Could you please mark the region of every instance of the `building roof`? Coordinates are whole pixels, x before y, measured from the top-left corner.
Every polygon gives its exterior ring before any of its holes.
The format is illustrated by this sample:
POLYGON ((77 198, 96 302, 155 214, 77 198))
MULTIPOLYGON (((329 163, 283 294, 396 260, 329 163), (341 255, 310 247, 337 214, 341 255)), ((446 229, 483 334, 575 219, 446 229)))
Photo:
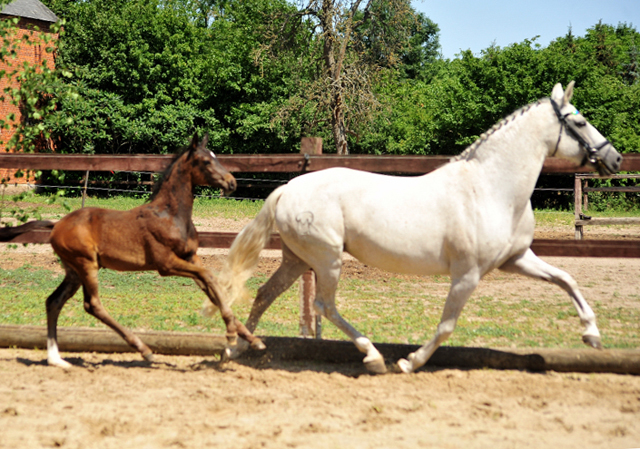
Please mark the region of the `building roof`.
POLYGON ((0 14, 12 16, 33 19, 53 23, 57 22, 59 19, 52 11, 38 0, 15 0, 3 8, 0 14))

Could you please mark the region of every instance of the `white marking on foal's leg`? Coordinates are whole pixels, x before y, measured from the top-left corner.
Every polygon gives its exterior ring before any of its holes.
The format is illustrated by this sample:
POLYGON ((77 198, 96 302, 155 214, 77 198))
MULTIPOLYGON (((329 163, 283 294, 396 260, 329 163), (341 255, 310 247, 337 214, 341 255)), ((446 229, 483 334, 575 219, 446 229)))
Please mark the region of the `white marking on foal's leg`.
POLYGON ((56 366, 64 369, 68 369, 72 367, 72 365, 66 361, 62 359, 59 353, 57 342, 53 339, 49 338, 47 341, 48 354, 47 361, 50 366, 56 366))

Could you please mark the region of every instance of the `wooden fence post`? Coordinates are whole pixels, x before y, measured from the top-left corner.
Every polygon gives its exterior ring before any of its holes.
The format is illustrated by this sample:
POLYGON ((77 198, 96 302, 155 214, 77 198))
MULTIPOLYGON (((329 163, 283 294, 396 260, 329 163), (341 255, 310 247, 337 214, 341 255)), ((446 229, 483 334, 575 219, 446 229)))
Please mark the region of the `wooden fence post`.
POLYGON ((85 206, 85 201, 87 194, 88 182, 90 170, 87 170, 85 175, 84 186, 82 194, 82 201, 81 208, 84 208, 85 206))
MULTIPOLYGON (((300 294, 300 334, 304 337, 310 337, 321 338, 321 317, 315 314, 313 304, 315 300, 316 283, 315 274, 311 269, 302 275, 299 288, 300 294)), ((303 137, 301 140, 301 154, 310 155, 315 155, 322 154, 322 138, 312 137, 303 137)), ((304 168, 306 168, 309 162, 307 162, 304 168)))
MULTIPOLYGON (((577 220, 581 220, 582 208, 582 180, 579 175, 575 175, 574 180, 574 220, 577 224, 577 220)), ((576 224, 575 227, 575 240, 583 240, 583 226, 576 224)))

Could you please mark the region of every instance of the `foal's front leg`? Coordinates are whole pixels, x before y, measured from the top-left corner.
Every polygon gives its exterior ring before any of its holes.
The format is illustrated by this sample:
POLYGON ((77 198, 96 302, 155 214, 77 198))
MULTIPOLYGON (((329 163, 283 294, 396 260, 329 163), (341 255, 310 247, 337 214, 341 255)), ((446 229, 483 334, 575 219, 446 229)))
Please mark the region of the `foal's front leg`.
POLYGON ((602 349, 601 337, 597 327, 595 314, 586 301, 579 290, 576 281, 567 273, 539 259, 529 248, 524 254, 513 257, 500 267, 501 270, 520 274, 554 283, 564 289, 569 294, 578 313, 580 320, 584 327, 584 331, 582 337, 584 343, 598 349, 602 349))
POLYGON ((192 262, 181 259, 174 255, 167 261, 166 266, 171 267, 158 270, 162 276, 175 276, 188 277, 194 279, 197 284, 205 293, 216 307, 219 309, 227 329, 227 339, 230 344, 236 345, 237 334, 248 342, 253 349, 264 350, 266 347, 263 342, 252 334, 235 316, 227 302, 223 300, 224 296, 223 292, 218 283, 210 272, 202 266, 200 260, 197 256, 193 256, 192 262))

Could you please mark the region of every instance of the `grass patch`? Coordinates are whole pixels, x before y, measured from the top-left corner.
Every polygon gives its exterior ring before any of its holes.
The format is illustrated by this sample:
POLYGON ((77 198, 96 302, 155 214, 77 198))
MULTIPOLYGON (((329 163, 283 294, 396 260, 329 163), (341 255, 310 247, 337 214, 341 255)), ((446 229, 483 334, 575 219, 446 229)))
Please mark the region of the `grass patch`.
MULTIPOLYGON (((574 308, 563 291, 542 301, 493 296, 472 297, 459 319, 457 328, 446 345, 488 347, 582 347, 581 337, 582 328, 574 308)), ((425 294, 425 283, 438 283, 439 280, 427 278, 411 280, 390 279, 370 281, 346 278, 340 281, 336 302, 338 309, 345 319, 373 341, 418 344, 423 344, 433 336, 441 315, 445 296, 425 294)), ((100 273, 100 299, 115 319, 129 328, 146 330, 224 333, 224 326, 219 315, 209 320, 198 313, 205 296, 191 280, 182 278, 162 278, 155 273, 123 273, 103 269, 100 273)), ((62 280, 62 275, 46 270, 26 266, 13 270, 0 270, 0 324, 46 325, 45 301, 62 280)), ((603 344, 609 348, 640 348, 640 308, 607 308, 597 302, 593 306, 603 338, 603 344)), ((295 285, 275 301, 261 321, 257 334, 276 336, 298 336, 299 286, 295 285)), ((79 291, 65 306, 58 321, 60 326, 98 327, 103 325, 83 310, 82 295, 79 291)), ((343 340, 347 337, 331 323, 323 319, 323 338, 343 340)), ((236 304, 233 311, 243 320, 248 316, 251 304, 236 304)), ((267 280, 263 274, 249 280, 253 292, 267 280)))

